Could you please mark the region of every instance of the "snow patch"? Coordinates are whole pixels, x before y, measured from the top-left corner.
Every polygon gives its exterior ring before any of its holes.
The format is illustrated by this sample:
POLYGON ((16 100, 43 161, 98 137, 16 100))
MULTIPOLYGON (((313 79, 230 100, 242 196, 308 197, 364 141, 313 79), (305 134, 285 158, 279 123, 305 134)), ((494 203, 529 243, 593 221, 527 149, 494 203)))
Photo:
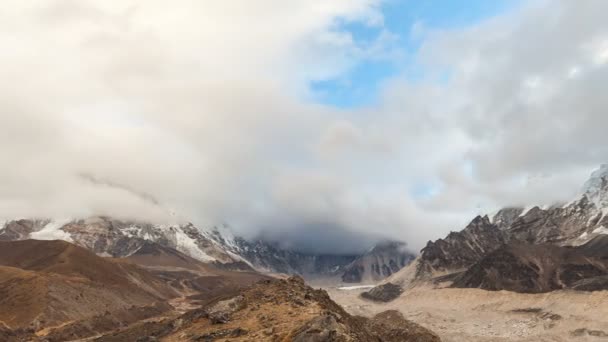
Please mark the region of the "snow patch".
POLYGON ((569 207, 576 203, 578 203, 581 199, 582 195, 578 195, 575 199, 568 202, 562 206, 562 209, 568 208, 569 207))
POLYGON ((181 228, 177 227, 177 229, 175 229, 175 233, 177 248, 179 251, 187 254, 194 258, 205 262, 209 262, 216 261, 216 259, 203 252, 196 243, 195 240, 186 235, 181 228))
POLYGON ((70 242, 74 242, 70 234, 66 232, 61 229, 63 226, 71 221, 69 218, 64 220, 56 221, 52 221, 45 225, 41 230, 31 233, 29 237, 33 239, 40 240, 62 240, 70 242))
POLYGON ((537 206, 533 205, 530 205, 532 206, 527 206, 524 208, 519 216, 520 217, 522 217, 526 215, 529 211, 535 207, 537 206))
POLYGON ((358 285, 356 286, 351 286, 339 287, 338 290, 344 290, 348 291, 350 290, 367 289, 373 288, 376 286, 374 285, 358 285))
POLYGON ((601 226, 597 228, 592 232, 596 234, 601 234, 608 235, 608 228, 604 227, 605 226, 601 226))

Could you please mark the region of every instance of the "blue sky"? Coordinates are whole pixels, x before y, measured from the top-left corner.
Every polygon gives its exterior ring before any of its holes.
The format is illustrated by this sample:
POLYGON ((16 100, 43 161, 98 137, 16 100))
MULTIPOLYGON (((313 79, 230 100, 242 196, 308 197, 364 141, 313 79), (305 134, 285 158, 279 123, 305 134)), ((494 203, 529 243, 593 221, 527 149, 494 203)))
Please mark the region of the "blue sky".
POLYGON ((384 81, 398 74, 403 74, 413 79, 419 78, 424 72, 413 63, 413 58, 420 44, 420 40, 415 33, 415 27, 421 27, 425 30, 440 29, 451 29, 468 26, 504 13, 518 6, 519 0, 414 0, 386 0, 381 8, 384 19, 384 26, 369 26, 359 22, 341 22, 338 29, 350 32, 354 40, 363 45, 374 42, 384 30, 395 36, 391 47, 399 52, 398 57, 389 59, 362 59, 346 73, 332 79, 315 81, 311 83, 311 88, 317 100, 323 103, 341 108, 353 108, 375 104, 379 89, 384 81))

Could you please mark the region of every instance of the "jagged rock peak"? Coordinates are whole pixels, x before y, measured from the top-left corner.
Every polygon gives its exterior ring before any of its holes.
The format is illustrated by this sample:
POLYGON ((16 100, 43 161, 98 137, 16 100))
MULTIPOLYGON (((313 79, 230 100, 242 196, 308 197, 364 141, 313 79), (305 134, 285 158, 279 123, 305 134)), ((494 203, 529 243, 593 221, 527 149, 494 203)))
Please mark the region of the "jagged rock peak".
POLYGON ((524 213, 524 208, 518 207, 508 207, 500 210, 492 217, 492 223, 496 225, 500 230, 504 230, 509 228, 514 221, 524 213))
POLYGON ((483 216, 479 215, 473 219, 465 229, 470 229, 491 225, 491 222, 487 214, 483 216))

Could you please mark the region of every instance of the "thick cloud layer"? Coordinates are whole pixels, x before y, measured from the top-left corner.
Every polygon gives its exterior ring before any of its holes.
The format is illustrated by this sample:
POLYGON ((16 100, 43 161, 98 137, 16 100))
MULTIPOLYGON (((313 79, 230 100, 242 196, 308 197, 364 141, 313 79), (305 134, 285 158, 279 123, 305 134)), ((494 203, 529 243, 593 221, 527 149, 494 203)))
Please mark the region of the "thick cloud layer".
POLYGON ((603 142, 608 120, 603 86, 608 80, 608 22, 602 17, 608 6, 603 0, 538 2, 504 16, 463 29, 444 31, 416 28, 416 37, 423 42, 415 63, 425 76, 414 81, 403 75, 385 82, 378 106, 346 111, 315 103, 309 82, 339 77, 364 60, 392 59, 399 56, 387 30, 373 42, 359 42, 338 23, 351 20, 384 30, 380 3, 374 0, 230 1, 83 1, 57 0, 53 1, 7 1, 0 13, 0 217, 71 217, 102 215, 159 221, 186 219, 204 225, 226 222, 248 237, 262 233, 306 250, 359 249, 372 239, 390 237, 406 240, 416 249, 429 239, 459 228, 474 214, 506 205, 542 204, 570 198, 592 169, 608 159, 608 146, 603 142), (348 244, 339 232, 350 232, 348 244))

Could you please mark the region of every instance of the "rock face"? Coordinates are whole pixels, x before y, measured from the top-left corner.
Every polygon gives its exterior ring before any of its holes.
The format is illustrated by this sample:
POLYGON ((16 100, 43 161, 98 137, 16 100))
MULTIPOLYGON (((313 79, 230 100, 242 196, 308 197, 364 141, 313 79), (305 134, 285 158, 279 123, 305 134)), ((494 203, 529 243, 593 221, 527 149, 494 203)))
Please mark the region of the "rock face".
POLYGON ((408 341, 435 342, 440 340, 433 332, 405 319, 399 313, 392 311, 382 313, 371 319, 352 316, 331 300, 325 291, 313 289, 307 286, 301 278, 293 277, 285 280, 271 280, 259 283, 237 296, 220 300, 209 304, 206 308, 196 309, 174 319, 153 322, 143 325, 138 325, 100 337, 95 341, 128 341, 135 340, 140 336, 149 336, 155 340, 182 341, 202 341, 228 338, 232 341, 372 341, 408 341))
POLYGON ((439 239, 434 242, 428 242, 426 247, 422 249, 416 272, 416 277, 421 278, 427 277, 437 272, 444 272, 463 269, 471 265, 482 257, 487 253, 499 247, 506 241, 503 232, 494 224, 490 222, 488 216, 477 216, 465 229, 459 232, 452 232, 444 239, 439 239))
POLYGON ((608 245, 608 239, 599 237, 582 246, 576 247, 564 247, 546 244, 535 245, 527 244, 507 244, 488 254, 455 279, 451 286, 465 288, 479 288, 489 290, 507 290, 517 292, 538 293, 567 288, 582 290, 608 289, 605 285, 608 274, 608 261, 605 256, 608 245))
POLYGON ((604 217, 603 211, 598 209, 584 194, 580 199, 564 207, 557 207, 544 210, 538 207, 533 208, 513 222, 509 228, 505 231, 509 240, 530 243, 549 243, 563 245, 570 245, 584 242, 596 234, 593 232, 601 227, 608 222, 608 218, 604 217))
POLYGON ((523 214, 524 208, 508 207, 509 208, 504 208, 498 211, 492 218, 492 223, 496 225, 500 230, 505 230, 510 228, 511 224, 523 214))
POLYGON ((397 272, 408 264, 416 257, 406 249, 406 244, 401 242, 391 241, 387 241, 378 244, 368 252, 362 255, 345 267, 342 277, 343 281, 348 283, 375 282, 384 279, 397 272))

